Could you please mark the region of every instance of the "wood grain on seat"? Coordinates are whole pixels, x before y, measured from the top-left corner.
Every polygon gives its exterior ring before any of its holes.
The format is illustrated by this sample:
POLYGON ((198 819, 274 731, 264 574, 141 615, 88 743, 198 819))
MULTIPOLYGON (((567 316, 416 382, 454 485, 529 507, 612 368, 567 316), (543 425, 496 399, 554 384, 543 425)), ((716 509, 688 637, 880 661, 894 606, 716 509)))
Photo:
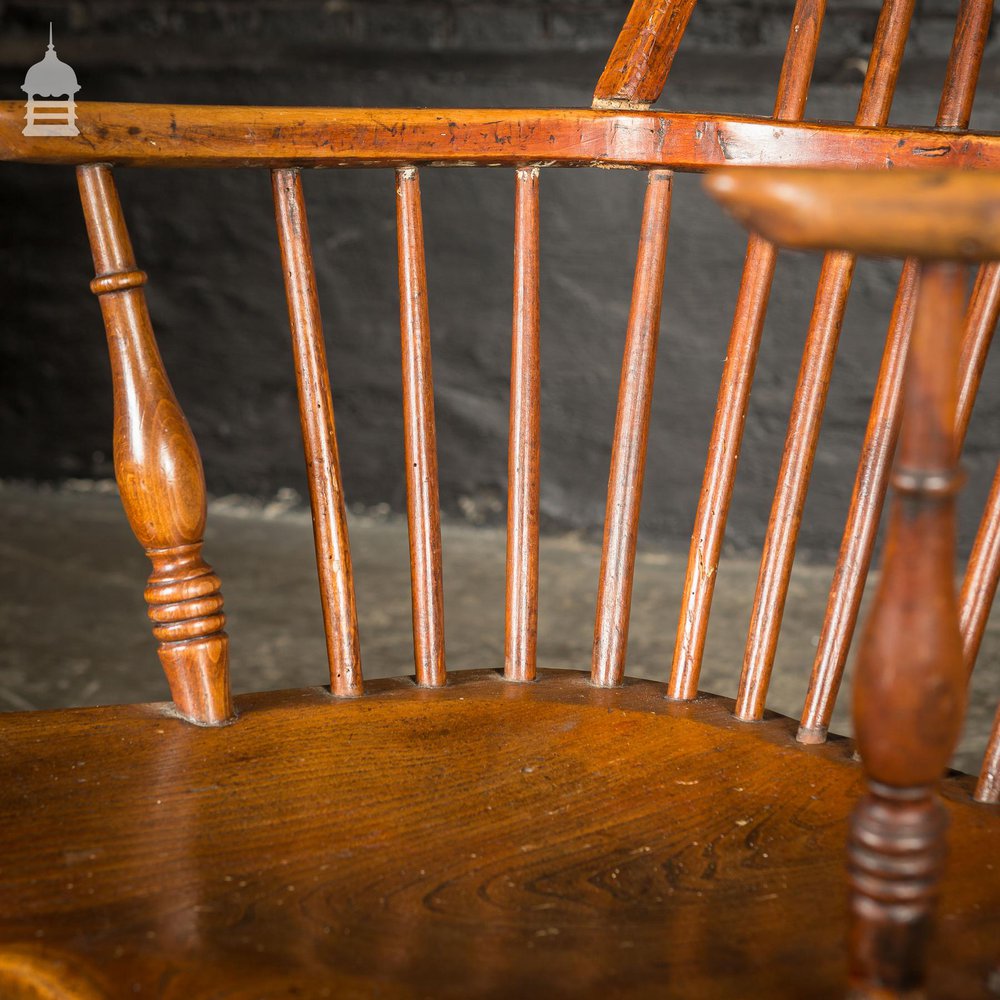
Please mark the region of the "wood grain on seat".
MULTIPOLYGON (((846 905, 842 844, 863 777, 846 739, 807 749, 796 743, 794 722, 770 713, 752 728, 731 718, 733 702, 709 696, 681 703, 664 700, 662 684, 630 680, 618 689, 596 689, 582 673, 545 671, 537 684, 508 683, 491 671, 451 673, 446 688, 421 689, 407 679, 369 682, 366 697, 344 701, 319 688, 238 697, 239 722, 219 729, 191 727, 159 705, 12 714, 5 721, 0 781, 8 791, 0 807, 0 956, 31 942, 61 950, 108 983, 108 997, 175 997, 838 996, 843 981, 846 905)), ((991 950, 1000 936, 1000 880, 983 869, 1000 835, 1000 807, 972 803, 968 778, 945 782, 952 846, 930 983, 939 996, 983 997, 991 950)), ((0 985, 13 974, 0 958, 0 985)))

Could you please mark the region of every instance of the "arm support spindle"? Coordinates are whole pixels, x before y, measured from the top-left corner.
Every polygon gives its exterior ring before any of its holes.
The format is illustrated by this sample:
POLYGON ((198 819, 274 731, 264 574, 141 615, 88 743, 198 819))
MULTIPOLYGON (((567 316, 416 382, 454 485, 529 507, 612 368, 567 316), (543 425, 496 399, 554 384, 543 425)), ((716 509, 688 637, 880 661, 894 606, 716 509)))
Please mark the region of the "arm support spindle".
POLYGON ((945 853, 946 814, 934 791, 959 737, 964 712, 966 681, 955 591, 955 496, 958 480, 954 426, 957 401, 959 338, 963 313, 964 271, 957 263, 932 262, 924 264, 907 373, 899 455, 892 481, 895 494, 882 575, 857 662, 854 695, 854 726, 870 789, 853 814, 849 846, 852 924, 851 979, 859 997, 881 997, 918 989, 923 983, 925 946, 945 853))
POLYGON ((137 268, 110 167, 100 164, 78 167, 80 193, 97 276, 90 286, 100 300, 110 352, 114 390, 114 463, 123 505, 133 531, 154 566, 145 593, 160 658, 176 705, 185 717, 200 724, 219 724, 233 717, 228 668, 228 641, 219 580, 201 554, 207 507, 203 471, 195 441, 170 385, 156 344, 142 288, 147 276, 137 268))

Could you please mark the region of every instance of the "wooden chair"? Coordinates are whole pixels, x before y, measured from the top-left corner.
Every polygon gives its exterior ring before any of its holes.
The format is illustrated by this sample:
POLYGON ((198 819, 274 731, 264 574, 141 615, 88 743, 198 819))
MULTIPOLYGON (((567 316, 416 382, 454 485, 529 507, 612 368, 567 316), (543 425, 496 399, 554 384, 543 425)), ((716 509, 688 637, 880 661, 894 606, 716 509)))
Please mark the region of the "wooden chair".
POLYGON ((886 127, 913 0, 885 0, 855 125, 802 121, 824 8, 821 0, 798 0, 772 119, 653 111, 694 3, 636 0, 588 110, 214 108, 79 103, 79 137, 23 137, 21 104, 0 103, 0 159, 76 165, 115 377, 115 466, 127 517, 154 565, 145 595, 174 703, 9 714, 0 719, 0 995, 41 997, 780 996, 986 996, 996 989, 1000 924, 1000 731, 995 731, 980 780, 945 771, 960 723, 965 687, 1000 573, 1000 487, 994 487, 959 599, 953 593, 955 463, 1000 305, 999 266, 983 263, 966 309, 958 259, 1000 258, 998 226, 1000 135, 966 132, 992 5, 978 0, 961 4, 936 130, 886 127), (307 457, 330 668, 330 686, 231 698, 220 581, 201 556, 206 504, 200 458, 159 357, 114 181, 114 167, 263 167, 271 170, 307 457), (541 166, 624 166, 649 171, 614 435, 591 673, 535 670, 539 464, 538 201, 541 166), (418 168, 445 164, 515 168, 515 238, 505 664, 501 670, 445 671, 434 413, 418 168), (395 168, 415 676, 363 684, 345 511, 300 170, 316 166, 395 168), (626 641, 674 171, 728 167, 711 185, 752 227, 693 538, 673 669, 667 683, 626 678, 626 641), (907 255, 807 704, 799 723, 765 710, 768 683, 830 372, 857 252, 907 255), (746 410, 779 243, 825 249, 736 701, 698 692, 698 675, 746 410), (856 619, 903 413, 904 366, 909 373, 892 523, 879 599, 862 645, 854 705, 859 744, 826 735, 856 619), (919 168, 869 176, 745 170, 750 167, 919 168), (946 819, 951 853, 941 879, 946 819))

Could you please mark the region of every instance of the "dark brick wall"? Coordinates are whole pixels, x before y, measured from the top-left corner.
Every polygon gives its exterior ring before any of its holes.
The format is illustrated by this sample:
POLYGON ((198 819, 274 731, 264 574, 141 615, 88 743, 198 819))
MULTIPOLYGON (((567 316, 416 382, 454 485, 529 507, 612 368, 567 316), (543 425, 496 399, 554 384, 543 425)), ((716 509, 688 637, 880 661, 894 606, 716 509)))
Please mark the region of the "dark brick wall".
MULTIPOLYGON (((586 105, 628 3, 587 0, 408 0, 34 3, 0 2, 0 93, 16 99, 26 66, 40 58, 51 18, 59 54, 77 70, 84 99, 222 103, 414 105, 586 105)), ((149 300, 164 357, 200 444, 211 491, 270 495, 283 486, 305 491, 293 380, 267 176, 261 172, 221 171, 121 171, 120 188, 141 266, 150 273, 149 300)), ((0 476, 42 478, 111 475, 109 378, 98 309, 88 292, 89 258, 71 170, 4 166, 0 205, 0 476)), ((549 171, 542 178, 543 510, 548 527, 600 531, 616 390, 642 197, 642 177, 629 171, 549 171)), ((425 170, 424 191, 443 507, 454 516, 493 520, 502 516, 510 320, 512 181, 510 171, 425 170)), ((306 181, 348 498, 353 505, 403 507, 399 358, 392 177, 387 171, 316 171, 306 181)), ((696 177, 681 176, 676 189, 643 523, 649 541, 684 547, 691 522, 743 255, 744 237, 701 194, 696 177)), ((899 266, 866 261, 860 265, 842 339, 803 537, 806 553, 827 553, 842 525, 899 266)), ((792 3, 701 0, 662 102, 663 107, 766 114, 771 106, 792 3)), ((780 264, 748 426, 729 540, 738 549, 754 549, 763 535, 818 267, 814 259, 786 254, 780 264)), ((813 118, 851 118, 879 6, 872 0, 854 0, 831 9, 809 108, 813 118)), ((897 123, 933 120, 955 4, 929 0, 920 4, 892 117, 897 123)), ((996 362, 990 364, 968 447, 969 511, 981 502, 997 451, 996 362)), ((992 44, 973 124, 1000 128, 992 44)))

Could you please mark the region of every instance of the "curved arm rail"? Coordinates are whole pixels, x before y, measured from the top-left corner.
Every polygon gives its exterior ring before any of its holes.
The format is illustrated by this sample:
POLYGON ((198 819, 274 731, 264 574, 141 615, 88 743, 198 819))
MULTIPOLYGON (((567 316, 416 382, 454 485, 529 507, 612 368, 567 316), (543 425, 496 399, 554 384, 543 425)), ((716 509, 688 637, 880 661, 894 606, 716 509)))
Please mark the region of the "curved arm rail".
POLYGON ((660 168, 694 172, 724 165, 851 168, 956 167, 1000 170, 1000 133, 942 133, 926 128, 866 128, 842 123, 780 122, 767 118, 646 111, 617 112, 586 109, 437 109, 301 108, 139 104, 82 102, 76 105, 79 136, 22 136, 24 102, 0 102, 0 160, 56 164, 106 163, 127 166, 188 167, 387 167, 413 165, 499 166, 523 164, 660 168))

